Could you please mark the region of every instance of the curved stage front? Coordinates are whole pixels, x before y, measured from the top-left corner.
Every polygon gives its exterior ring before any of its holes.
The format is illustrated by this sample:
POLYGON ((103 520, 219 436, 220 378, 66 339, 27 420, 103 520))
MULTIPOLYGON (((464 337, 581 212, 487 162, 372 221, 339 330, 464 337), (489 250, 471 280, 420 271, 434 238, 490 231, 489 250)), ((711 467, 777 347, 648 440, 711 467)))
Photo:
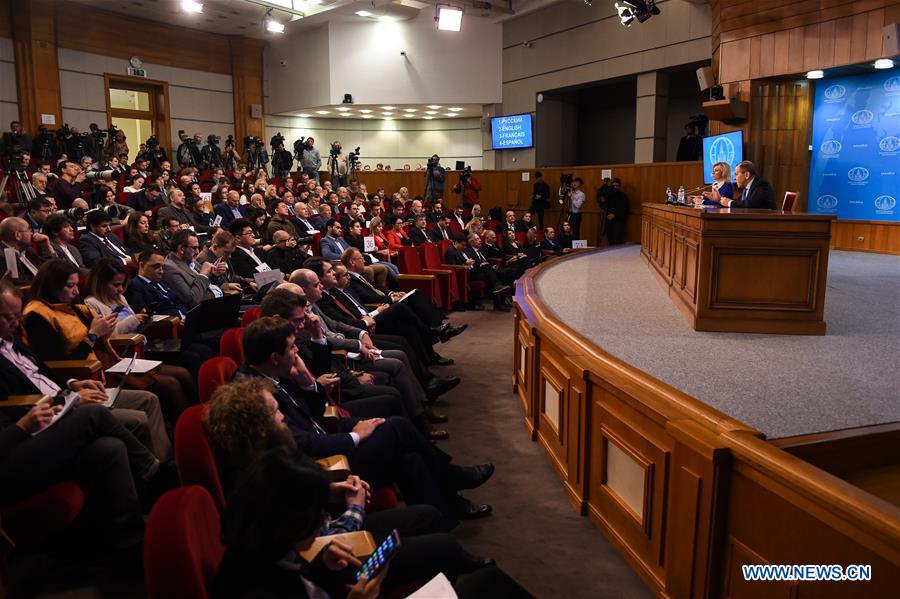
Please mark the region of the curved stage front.
POLYGON ((560 475, 569 500, 601 528, 654 590, 666 597, 886 596, 900 587, 900 511, 896 504, 896 484, 885 491, 872 483, 871 471, 897 473, 900 443, 900 369, 900 257, 831 251, 825 312, 829 332, 822 337, 695 332, 687 323, 642 259, 638 245, 575 253, 531 269, 517 284, 513 382, 524 409, 526 428, 544 447, 560 475), (871 582, 746 582, 740 565, 765 564, 871 564, 875 574, 871 582))

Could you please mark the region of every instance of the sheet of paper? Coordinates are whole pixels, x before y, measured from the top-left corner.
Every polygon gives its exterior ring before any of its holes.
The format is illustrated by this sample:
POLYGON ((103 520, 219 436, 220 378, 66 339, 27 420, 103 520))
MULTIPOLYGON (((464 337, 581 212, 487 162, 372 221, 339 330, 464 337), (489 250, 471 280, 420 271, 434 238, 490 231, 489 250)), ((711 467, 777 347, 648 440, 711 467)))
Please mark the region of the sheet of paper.
POLYGON ((527 182, 530 181, 530 173, 528 172, 525 172, 521 173, 521 179, 523 182, 527 182))
POLYGON ((212 227, 213 226, 217 227, 221 225, 222 220, 222 216, 217 214, 215 218, 212 223, 212 227))
POLYGON ((158 322, 168 318, 168 315, 154 315, 150 318, 152 322, 158 322))
POLYGON ((418 590, 407 597, 407 599, 456 599, 457 595, 450 582, 443 573, 439 573, 418 590))
POLYGON ((587 240, 573 240, 572 243, 572 248, 575 249, 582 249, 587 248, 587 240))
POLYGON ((212 201, 212 193, 210 192, 200 192, 200 196, 202 200, 208 201, 212 201))
POLYGON ((610 169, 602 169, 601 172, 601 179, 610 178, 612 178, 612 170, 610 169))
MULTIPOLYGON (((141 359, 135 359, 131 372, 131 374, 144 374, 163 364, 162 361, 141 359)), ((132 358, 124 358, 116 364, 106 370, 107 373, 120 374, 124 374, 125 373, 132 358)))
POLYGON ((404 294, 397 302, 401 302, 403 301, 417 291, 417 289, 412 289, 412 290, 404 294))
POLYGON ((376 249, 374 236, 366 236, 363 238, 364 244, 364 252, 374 252, 376 249))
POLYGON ((262 287, 267 284, 273 282, 282 282, 284 278, 282 272, 278 269, 277 269, 254 273, 254 280, 258 287, 262 287))
POLYGON ((14 280, 19 278, 17 263, 17 256, 16 251, 12 248, 6 247, 8 248, 4 248, 4 253, 6 264, 6 270, 10 272, 10 278, 14 280))
POLYGON ((35 436, 48 429, 53 425, 74 406, 79 397, 76 392, 71 392, 65 397, 65 402, 62 408, 45 427, 33 433, 32 436, 35 436))

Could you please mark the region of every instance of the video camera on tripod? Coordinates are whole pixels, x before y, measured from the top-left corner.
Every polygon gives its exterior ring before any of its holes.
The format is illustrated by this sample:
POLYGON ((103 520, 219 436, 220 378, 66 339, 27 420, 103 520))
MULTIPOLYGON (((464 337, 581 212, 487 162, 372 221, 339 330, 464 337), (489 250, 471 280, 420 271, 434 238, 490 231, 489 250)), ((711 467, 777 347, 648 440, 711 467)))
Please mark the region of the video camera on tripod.
POLYGON ((20 144, 15 142, 9 145, 4 146, 3 153, 3 161, 6 165, 6 172, 0 184, 0 192, 6 190, 8 181, 12 178, 15 198, 10 195, 7 201, 11 204, 18 204, 18 208, 24 208, 28 202, 35 198, 37 194, 30 181, 24 161, 25 151, 20 144))
POLYGON ((571 185, 573 181, 574 177, 572 173, 562 173, 560 176, 559 201, 560 205, 564 204, 566 198, 571 189, 571 185))
POLYGON ((350 170, 351 172, 356 170, 355 165, 359 162, 360 148, 358 145, 353 151, 348 154, 348 163, 350 166, 350 170))
POLYGON ((270 146, 274 152, 280 146, 284 146, 285 139, 283 135, 278 131, 270 140, 270 146))

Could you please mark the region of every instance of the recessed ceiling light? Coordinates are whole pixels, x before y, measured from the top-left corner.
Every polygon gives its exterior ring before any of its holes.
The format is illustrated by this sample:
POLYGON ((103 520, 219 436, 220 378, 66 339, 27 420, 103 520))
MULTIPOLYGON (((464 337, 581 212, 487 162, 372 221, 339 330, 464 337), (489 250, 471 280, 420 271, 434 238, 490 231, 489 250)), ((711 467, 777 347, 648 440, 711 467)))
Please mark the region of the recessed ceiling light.
POLYGON ((385 106, 381 106, 382 109, 386 111, 391 111, 395 110, 396 107, 395 106, 391 106, 387 105, 385 106))
POLYGON ((365 114, 368 114, 372 112, 372 110, 366 109, 362 109, 358 112, 365 114))
POLYGON ((407 108, 403 111, 410 113, 414 113, 418 110, 414 108, 407 108))
POLYGON ((435 118, 432 116, 427 116, 423 118, 426 120, 431 120, 435 118))
POLYGON ((882 58, 874 61, 874 69, 889 69, 893 67, 894 63, 892 59, 888 58, 882 58))
POLYGON ((284 32, 285 27, 284 23, 279 22, 272 17, 272 10, 271 8, 266 11, 265 27, 267 31, 271 33, 275 33, 279 34, 284 32))
POLYGON ((320 110, 316 111, 316 114, 322 115, 326 115, 329 114, 329 111, 325 110, 320 110))
POLYGON ((339 113, 339 116, 343 117, 347 117, 352 116, 351 113, 346 112, 343 112, 339 113))
POLYGON ((428 111, 426 111, 426 114, 430 115, 434 115, 439 114, 436 111, 432 110, 428 111))
POLYGON ((373 118, 372 115, 368 114, 365 114, 361 115, 361 118, 365 119, 369 119, 373 118))
POLYGON ((369 11, 365 10, 361 10, 355 12, 356 15, 362 17, 368 17, 372 15, 373 14, 369 11))
POLYGON ((392 116, 393 114, 394 113, 390 111, 386 111, 381 113, 385 116, 392 116))
POLYGON ((463 110, 461 107, 451 107, 447 109, 452 112, 459 112, 463 110))
POLYGON ((447 117, 453 117, 457 116, 457 114, 452 112, 449 112, 444 115, 447 117))
POLYGON ((822 79, 824 76, 824 71, 822 70, 812 70, 806 73, 807 80, 808 79, 822 79))
POLYGON ((428 105, 428 108, 432 110, 436 110, 441 108, 441 105, 428 105))
POLYGON ((303 118, 310 118, 311 116, 310 114, 306 113, 301 113, 296 116, 303 118))
POLYGON ((347 112, 351 110, 350 108, 346 107, 339 107, 335 109, 340 112, 347 112))
POLYGON ((203 4, 192 0, 182 0, 181 5, 183 11, 190 13, 202 13, 203 9, 203 4))
POLYGON ((452 7, 440 7, 438 10, 438 16, 435 20, 437 21, 437 27, 439 30, 460 32, 461 28, 461 20, 464 12, 461 9, 452 7))

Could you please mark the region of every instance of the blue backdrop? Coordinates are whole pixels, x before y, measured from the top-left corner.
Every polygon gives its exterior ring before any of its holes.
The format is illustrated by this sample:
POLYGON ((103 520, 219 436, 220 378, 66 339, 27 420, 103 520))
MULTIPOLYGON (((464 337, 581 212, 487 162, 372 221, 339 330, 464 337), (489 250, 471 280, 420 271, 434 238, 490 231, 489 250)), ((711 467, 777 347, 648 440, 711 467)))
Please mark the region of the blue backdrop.
POLYGON ((900 144, 900 76, 895 69, 863 75, 818 81, 815 92, 808 210, 812 213, 834 214, 843 219, 900 221, 900 144))

